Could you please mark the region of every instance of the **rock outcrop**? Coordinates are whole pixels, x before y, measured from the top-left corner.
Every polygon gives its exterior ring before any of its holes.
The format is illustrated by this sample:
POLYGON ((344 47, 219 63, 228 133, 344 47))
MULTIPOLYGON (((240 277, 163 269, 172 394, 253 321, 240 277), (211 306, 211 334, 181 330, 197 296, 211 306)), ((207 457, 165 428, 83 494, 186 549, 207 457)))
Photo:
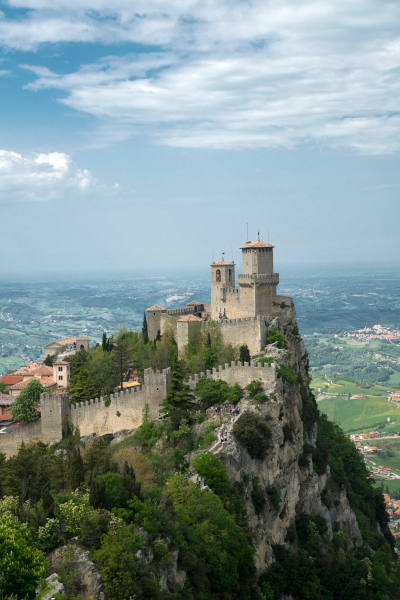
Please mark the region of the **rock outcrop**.
MULTIPOLYGON (((284 309, 269 325, 285 336, 284 348, 279 349, 276 343, 269 345, 254 361, 270 358, 280 365, 289 366, 292 372, 299 375, 303 384, 285 383, 279 377, 271 388, 264 390, 269 400, 262 404, 257 404, 245 398, 240 404, 241 414, 251 411, 267 423, 272 435, 267 456, 263 459, 252 458, 247 450, 230 435, 227 442, 216 441, 212 451, 220 456, 230 479, 238 484, 244 491, 250 527, 256 552, 256 567, 260 574, 274 561, 272 544, 288 544, 287 535, 290 527, 301 513, 324 517, 327 525, 327 539, 332 540, 334 530, 339 529, 345 533, 349 543, 361 543, 361 536, 355 515, 351 509, 344 489, 339 489, 330 479, 330 470, 328 465, 324 474, 318 474, 314 471, 311 454, 304 454, 304 446, 315 448, 318 426, 305 427, 301 417, 303 405, 301 387, 307 394, 307 357, 304 344, 299 335, 295 335, 295 312, 293 306, 284 309), (267 501, 261 511, 255 509, 252 498, 255 486, 266 492, 267 501), (279 506, 271 500, 271 489, 279 499, 279 506)), ((221 429, 232 428, 228 419, 221 429)))

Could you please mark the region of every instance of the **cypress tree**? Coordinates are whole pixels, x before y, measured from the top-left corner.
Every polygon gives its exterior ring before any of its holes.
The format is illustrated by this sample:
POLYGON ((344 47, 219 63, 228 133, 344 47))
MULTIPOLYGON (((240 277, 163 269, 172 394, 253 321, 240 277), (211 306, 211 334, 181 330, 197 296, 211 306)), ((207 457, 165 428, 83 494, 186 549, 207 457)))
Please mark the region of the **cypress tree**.
POLYGON ((149 340, 148 331, 148 325, 147 321, 146 312, 144 312, 143 324, 142 328, 143 342, 145 344, 147 344, 149 340))
POLYGON ((162 340, 161 339, 161 333, 159 329, 157 332, 157 334, 155 340, 158 341, 162 340))
POLYGON ((210 348, 212 344, 211 340, 211 336, 209 332, 207 335, 206 347, 209 348, 210 348))
POLYGON ((103 332, 102 341, 102 347, 104 352, 107 352, 108 350, 108 345, 106 333, 107 332, 103 332))
POLYGON ((171 378, 169 386, 169 390, 166 397, 160 406, 163 410, 160 412, 170 412, 178 408, 184 410, 189 409, 193 407, 192 401, 194 400, 194 397, 189 386, 183 383, 184 377, 181 364, 177 357, 175 355, 172 367, 171 378))
POLYGON ((54 357, 48 354, 44 360, 44 362, 43 364, 47 366, 53 366, 54 358, 54 357))
POLYGON ((84 481, 84 470, 83 461, 80 452, 80 448, 74 449, 73 456, 71 462, 69 473, 69 484, 73 490, 77 489, 84 481))
POLYGON ((242 363, 246 362, 250 363, 250 353, 247 344, 240 346, 240 362, 242 363))
POLYGON ((106 508, 106 489, 105 482, 103 479, 99 481, 94 480, 92 484, 90 489, 89 500, 90 505, 96 508, 106 508))
POLYGON ((120 502, 122 507, 126 509, 128 501, 134 498, 134 496, 140 497, 141 484, 137 482, 134 471, 132 466, 129 466, 127 462, 125 461, 121 478, 121 483, 120 502))

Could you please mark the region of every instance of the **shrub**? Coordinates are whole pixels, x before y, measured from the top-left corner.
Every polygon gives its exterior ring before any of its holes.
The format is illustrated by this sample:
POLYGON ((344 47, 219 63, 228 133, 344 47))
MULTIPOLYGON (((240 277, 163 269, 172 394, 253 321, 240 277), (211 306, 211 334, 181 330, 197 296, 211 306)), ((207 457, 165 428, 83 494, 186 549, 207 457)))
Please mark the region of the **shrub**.
POLYGON ((286 306, 286 305, 284 301, 283 300, 280 304, 280 306, 283 310, 286 306))
POLYGON ((254 400, 258 403, 264 403, 268 400, 268 396, 264 393, 261 392, 255 395, 254 400))
POLYGON ((249 392, 249 397, 253 399, 256 395, 262 391, 262 382, 258 380, 252 380, 246 387, 245 389, 249 392))
POLYGON ((271 438, 271 430, 257 415, 251 412, 246 412, 240 416, 233 428, 232 432, 236 439, 246 447, 250 455, 254 458, 262 459, 266 456, 269 446, 269 442, 271 438))
POLYGON ((251 497, 253 504, 255 512, 257 515, 261 514, 266 503, 266 495, 263 489, 259 485, 259 478, 255 477, 252 481, 253 489, 251 493, 251 497))
POLYGON ((279 492, 276 487, 272 486, 270 486, 267 490, 267 494, 268 498, 275 509, 275 510, 279 511, 280 509, 280 496, 279 492))
POLYGON ((299 374, 295 374, 292 369, 288 366, 284 365, 281 365, 278 369, 277 373, 278 377, 282 378, 283 382, 300 384, 300 376, 299 374))
POLYGON ((241 388, 238 383, 235 383, 234 385, 230 387, 226 397, 227 402, 232 403, 230 404, 236 405, 243 397, 243 393, 241 388))
POLYGON ((219 495, 225 493, 227 493, 230 487, 230 481, 220 460, 220 459, 211 453, 206 451, 199 456, 196 456, 193 461, 193 465, 196 471, 200 476, 205 478, 205 484, 210 486, 213 491, 219 495))
POLYGON ((297 322, 294 325, 293 331, 293 335, 299 335, 299 330, 297 322))
POLYGON ((284 335, 279 333, 276 327, 273 327, 269 332, 267 338, 267 342, 268 344, 272 344, 276 342, 278 342, 277 347, 281 349, 284 345, 285 341, 285 339, 284 335))

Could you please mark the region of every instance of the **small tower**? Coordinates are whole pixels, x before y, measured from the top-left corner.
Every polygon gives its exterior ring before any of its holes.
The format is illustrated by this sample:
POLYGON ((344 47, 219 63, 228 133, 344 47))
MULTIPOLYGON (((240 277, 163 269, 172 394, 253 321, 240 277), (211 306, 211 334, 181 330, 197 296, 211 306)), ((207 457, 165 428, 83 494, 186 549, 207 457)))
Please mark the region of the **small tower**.
POLYGON ((211 283, 211 310, 212 312, 211 319, 218 319, 220 315, 224 316, 225 310, 223 305, 224 293, 224 289, 229 288, 235 288, 235 264, 233 261, 229 262, 225 261, 222 257, 221 261, 211 263, 211 274, 212 278, 211 283))

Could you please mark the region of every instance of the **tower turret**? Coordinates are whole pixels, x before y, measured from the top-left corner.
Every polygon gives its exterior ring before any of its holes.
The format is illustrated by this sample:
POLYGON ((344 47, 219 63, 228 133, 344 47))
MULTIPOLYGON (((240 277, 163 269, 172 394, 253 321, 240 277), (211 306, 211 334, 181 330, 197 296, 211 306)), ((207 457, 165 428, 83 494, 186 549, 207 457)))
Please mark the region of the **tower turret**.
POLYGON ((245 245, 239 248, 242 250, 242 258, 243 274, 238 274, 238 283, 240 287, 240 302, 243 316, 252 316, 265 315, 269 314, 272 309, 273 303, 273 297, 276 296, 276 289, 279 282, 279 274, 273 272, 273 250, 274 246, 259 239, 259 235, 257 240, 253 242, 247 241, 245 245))
POLYGON ((211 296, 212 318, 217 319, 220 315, 224 315, 226 311, 224 305, 224 289, 229 288, 235 288, 235 263, 226 261, 222 257, 221 261, 211 263, 211 272, 212 276, 211 287, 211 296))

